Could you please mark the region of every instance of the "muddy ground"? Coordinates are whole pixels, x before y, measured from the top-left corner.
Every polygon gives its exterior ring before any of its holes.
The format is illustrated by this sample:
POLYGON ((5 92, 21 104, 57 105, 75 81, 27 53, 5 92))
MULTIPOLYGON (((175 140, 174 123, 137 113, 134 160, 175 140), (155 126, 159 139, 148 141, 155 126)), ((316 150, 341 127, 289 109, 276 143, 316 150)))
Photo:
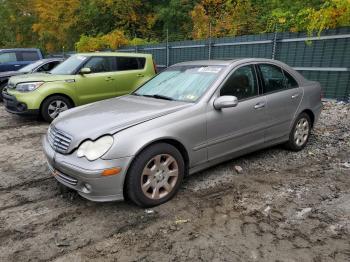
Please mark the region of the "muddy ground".
POLYGON ((144 210, 125 202, 95 203, 85 200, 73 193, 60 193, 53 177, 49 174, 41 148, 41 136, 47 131, 47 124, 31 119, 14 116, 6 113, 0 104, 0 261, 197 261, 350 261, 350 105, 326 103, 320 121, 312 135, 309 145, 301 152, 288 152, 280 146, 260 151, 225 163, 187 178, 177 196, 168 203, 152 209, 144 210), (243 167, 243 173, 235 172, 235 165, 243 167))

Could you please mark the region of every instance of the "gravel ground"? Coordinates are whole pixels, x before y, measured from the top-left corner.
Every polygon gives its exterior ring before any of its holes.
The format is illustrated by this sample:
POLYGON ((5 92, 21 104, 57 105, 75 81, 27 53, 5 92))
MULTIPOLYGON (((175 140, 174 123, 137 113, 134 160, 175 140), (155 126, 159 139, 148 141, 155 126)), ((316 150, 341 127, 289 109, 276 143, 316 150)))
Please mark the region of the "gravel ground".
POLYGON ((0 104, 0 261, 168 261, 350 261, 350 105, 327 102, 307 148, 297 153, 287 151, 280 146, 260 151, 222 164, 187 178, 177 196, 169 202, 153 209, 145 210, 124 202, 94 203, 83 199, 74 193, 60 193, 54 179, 49 175, 41 148, 40 138, 47 131, 47 124, 31 119, 8 115, 0 104), (235 166, 241 166, 242 172, 237 172, 235 166))

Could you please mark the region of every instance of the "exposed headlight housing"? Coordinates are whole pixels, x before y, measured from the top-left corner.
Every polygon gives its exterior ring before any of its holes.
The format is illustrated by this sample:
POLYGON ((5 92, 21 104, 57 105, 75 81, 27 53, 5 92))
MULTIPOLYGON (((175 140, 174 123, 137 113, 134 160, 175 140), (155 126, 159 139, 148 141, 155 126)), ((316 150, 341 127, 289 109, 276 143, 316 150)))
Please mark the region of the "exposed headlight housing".
POLYGON ((20 83, 16 85, 16 90, 20 92, 30 92, 35 90, 43 84, 45 83, 43 82, 29 82, 25 83, 20 83))
POLYGON ((84 157, 84 156, 90 161, 96 160, 97 159, 101 157, 110 149, 113 144, 114 138, 113 140, 113 136, 108 135, 100 138, 95 141, 88 140, 82 143, 79 147, 77 151, 77 156, 80 157, 84 157))

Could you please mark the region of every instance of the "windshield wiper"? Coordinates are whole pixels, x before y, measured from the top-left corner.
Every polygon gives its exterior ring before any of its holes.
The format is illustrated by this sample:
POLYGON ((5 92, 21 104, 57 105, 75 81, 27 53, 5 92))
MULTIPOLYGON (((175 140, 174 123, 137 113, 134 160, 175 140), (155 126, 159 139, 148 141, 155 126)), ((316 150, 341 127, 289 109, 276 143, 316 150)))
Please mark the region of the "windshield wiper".
POLYGON ((175 100, 173 98, 166 96, 157 94, 151 95, 143 94, 133 93, 133 95, 139 96, 150 97, 158 99, 162 99, 171 101, 175 100))

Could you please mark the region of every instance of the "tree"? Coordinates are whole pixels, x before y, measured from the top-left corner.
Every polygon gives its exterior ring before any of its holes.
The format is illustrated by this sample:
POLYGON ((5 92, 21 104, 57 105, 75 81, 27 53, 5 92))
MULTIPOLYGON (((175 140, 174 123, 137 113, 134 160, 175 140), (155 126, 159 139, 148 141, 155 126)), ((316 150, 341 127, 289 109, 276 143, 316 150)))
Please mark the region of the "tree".
POLYGON ((306 28, 309 34, 312 34, 312 32, 317 31, 319 35, 324 29, 336 28, 338 26, 348 26, 350 23, 350 0, 327 0, 321 7, 321 8, 317 10, 312 8, 308 9, 308 22, 306 28))
POLYGON ((100 51, 106 49, 112 49, 114 50, 120 47, 120 46, 128 44, 128 40, 125 36, 123 31, 117 30, 116 30, 104 35, 99 35, 95 37, 88 36, 84 35, 81 36, 79 41, 75 44, 76 49, 80 52, 87 52, 100 51))
POLYGON ((75 41, 78 37, 75 33, 74 29, 78 22, 78 18, 77 14, 80 4, 80 0, 32 0, 34 11, 37 17, 37 21, 32 26, 33 31, 39 35, 39 40, 43 42, 47 51, 51 52, 61 50, 65 48, 72 49, 75 41))
POLYGON ((62 49, 71 50, 75 47, 79 50, 101 50, 107 48, 114 49, 122 44, 138 44, 164 41, 167 29, 169 33, 169 40, 200 39, 210 37, 219 37, 279 31, 306 31, 311 35, 314 31, 321 33, 324 29, 350 25, 350 0, 258 0, 113 0, 0 0, 0 48, 7 47, 42 47, 49 52, 61 51, 62 49))
POLYGON ((191 13, 193 28, 192 35, 194 39, 209 38, 209 30, 211 30, 210 35, 214 37, 230 36, 252 33, 259 31, 261 28, 257 20, 257 13, 250 0, 238 0, 234 1, 216 0, 203 0, 196 5, 191 13))
POLYGON ((166 30, 168 30, 169 36, 169 41, 182 40, 191 37, 192 26, 192 20, 190 14, 198 0, 172 0, 168 1, 165 1, 157 6, 156 6, 154 10, 156 19, 154 29, 158 31, 158 37, 165 39, 166 30))
POLYGON ((32 0, 19 0, 15 1, 9 0, 0 0, 0 30, 1 34, 0 43, 0 47, 10 47, 33 46, 37 46, 37 35, 31 31, 31 26, 35 20, 35 16, 31 8, 32 0))

